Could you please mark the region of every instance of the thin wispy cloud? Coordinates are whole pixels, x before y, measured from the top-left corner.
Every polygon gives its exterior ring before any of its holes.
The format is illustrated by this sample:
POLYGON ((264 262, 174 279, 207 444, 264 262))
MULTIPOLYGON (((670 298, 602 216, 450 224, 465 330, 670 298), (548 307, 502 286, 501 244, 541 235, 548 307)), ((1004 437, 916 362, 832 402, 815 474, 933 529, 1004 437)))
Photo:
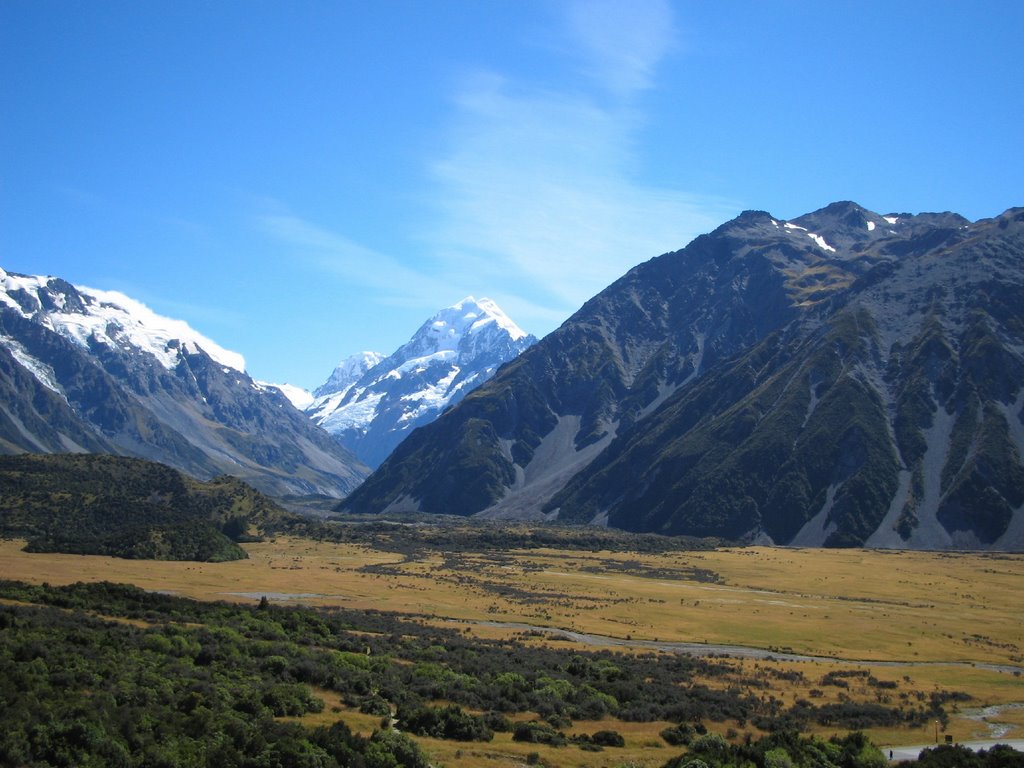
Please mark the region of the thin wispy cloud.
POLYGON ((676 45, 671 9, 661 0, 635 3, 626 8, 611 0, 566 3, 558 40, 554 47, 582 73, 571 86, 483 70, 467 73, 452 96, 453 109, 441 152, 427 160, 430 185, 424 197, 433 214, 423 229, 407 233, 419 255, 382 253, 282 208, 261 217, 261 227, 325 273, 374 293, 376 302, 427 308, 471 294, 493 297, 526 329, 545 334, 635 264, 682 245, 718 224, 732 210, 728 203, 642 183, 633 170, 639 165, 638 147, 644 116, 637 97, 657 83, 657 68, 676 45))
POLYGON ((625 3, 618 0, 577 0, 568 6, 567 15, 568 36, 584 63, 584 69, 606 88, 621 95, 653 87, 656 68, 662 59, 676 44, 672 12, 667 0, 625 3))
POLYGON ((452 292, 453 286, 449 281, 433 277, 425 272, 408 267, 397 259, 362 245, 344 236, 290 213, 273 213, 259 217, 259 226, 280 241, 293 247, 297 255, 316 268, 350 284, 378 291, 383 303, 405 303, 422 304, 426 298, 428 306, 452 292))
POLYGON ((657 66, 673 45, 671 12, 663 1, 629 5, 628 9, 610 1, 569 4, 563 28, 565 45, 583 64, 589 86, 581 91, 554 90, 542 82, 520 82, 493 72, 479 72, 465 79, 456 98, 448 152, 431 166, 439 209, 438 223, 430 238, 448 264, 475 264, 483 275, 501 275, 535 296, 543 296, 565 316, 638 262, 681 246, 722 219, 726 203, 642 184, 631 174, 643 113, 627 97, 654 84, 657 66))

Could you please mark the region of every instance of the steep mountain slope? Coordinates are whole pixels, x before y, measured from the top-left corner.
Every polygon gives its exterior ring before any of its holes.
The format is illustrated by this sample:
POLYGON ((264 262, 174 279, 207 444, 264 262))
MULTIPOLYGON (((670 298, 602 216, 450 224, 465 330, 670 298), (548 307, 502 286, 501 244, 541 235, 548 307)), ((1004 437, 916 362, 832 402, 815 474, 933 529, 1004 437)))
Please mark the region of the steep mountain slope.
MULTIPOLYGON (((388 357, 382 353, 370 351, 364 351, 349 356, 338 364, 325 383, 313 391, 312 396, 318 400, 315 405, 317 410, 324 410, 328 405, 324 398, 343 396, 370 370, 388 357)), ((331 410, 336 410, 336 403, 331 410)))
POLYGON ((500 365, 516 356, 537 340, 525 333, 491 300, 468 297, 458 303, 440 311, 424 323, 407 343, 386 358, 379 353, 365 352, 348 358, 337 367, 327 382, 313 392, 317 399, 306 409, 309 416, 370 466, 376 466, 414 429, 433 420, 446 408, 459 401, 471 390, 492 376, 500 365))
POLYGON ((412 435, 343 506, 350 510, 417 509, 429 512, 545 515, 636 530, 769 539, 782 543, 943 548, 1024 546, 1024 425, 1024 212, 1018 209, 974 225, 953 214, 878 216, 851 203, 839 203, 788 223, 751 211, 676 252, 637 267, 586 305, 575 316, 438 421, 412 435))
POLYGON ((342 497, 367 473, 365 467, 296 409, 278 390, 259 386, 244 371, 244 359, 208 341, 182 322, 163 318, 121 294, 76 287, 58 278, 18 275, 0 270, 0 452, 102 452, 141 457, 162 462, 202 479, 230 473, 273 495, 319 493, 342 497))

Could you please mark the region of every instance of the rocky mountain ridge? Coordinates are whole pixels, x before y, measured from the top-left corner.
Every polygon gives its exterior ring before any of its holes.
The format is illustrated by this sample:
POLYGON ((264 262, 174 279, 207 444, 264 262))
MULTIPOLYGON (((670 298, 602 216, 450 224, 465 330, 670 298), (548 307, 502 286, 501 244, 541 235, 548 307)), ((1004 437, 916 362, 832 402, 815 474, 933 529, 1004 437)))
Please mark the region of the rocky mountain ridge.
POLYGON ((599 522, 630 530, 707 535, 805 545, 1007 549, 1024 546, 1024 425, 1024 210, 973 223, 955 214, 878 214, 846 201, 787 222, 763 212, 746 212, 684 248, 640 264, 591 300, 563 325, 432 424, 411 435, 341 507, 350 512, 406 510, 599 522))
POLYGON ((221 474, 233 475, 272 495, 319 494, 340 497, 352 490, 368 472, 365 467, 289 403, 279 390, 255 383, 245 372, 243 358, 216 345, 179 321, 162 317, 119 293, 76 287, 57 277, 19 275, 0 270, 0 453, 96 452, 143 458, 167 464, 202 480, 221 474))

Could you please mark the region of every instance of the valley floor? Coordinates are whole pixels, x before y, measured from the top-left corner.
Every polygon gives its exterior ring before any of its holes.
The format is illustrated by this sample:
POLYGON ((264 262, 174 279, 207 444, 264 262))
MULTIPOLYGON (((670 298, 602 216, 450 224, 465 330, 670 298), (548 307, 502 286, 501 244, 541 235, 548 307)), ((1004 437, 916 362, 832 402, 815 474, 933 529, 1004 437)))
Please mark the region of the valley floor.
MULTIPOLYGON (((732 656, 737 679, 711 682, 723 686, 764 676, 771 694, 783 701, 881 700, 883 690, 870 687, 868 678, 897 692, 961 691, 971 700, 950 705, 952 716, 940 734, 961 741, 990 737, 995 722, 1006 739, 1024 738, 1024 707, 1008 706, 981 717, 970 708, 1024 703, 1024 625, 1020 620, 1020 585, 1024 583, 1024 555, 756 548, 650 553, 543 549, 443 551, 441 547, 397 545, 386 537, 338 543, 284 537, 244 546, 250 559, 228 563, 146 562, 102 557, 22 553, 20 541, 0 541, 0 573, 6 578, 57 585, 79 581, 112 581, 204 600, 284 602, 390 611, 485 638, 515 638, 522 644, 566 648, 614 647, 625 653, 676 652, 732 656), (847 687, 822 685, 839 670, 850 678, 847 687)), ((928 743, 933 733, 920 730, 872 728, 868 732, 878 745, 928 743)), ((448 765, 460 765, 454 750, 435 745, 448 765)), ((658 738, 656 728, 636 737, 638 745, 658 738)), ((359 713, 342 713, 355 730, 359 713)))

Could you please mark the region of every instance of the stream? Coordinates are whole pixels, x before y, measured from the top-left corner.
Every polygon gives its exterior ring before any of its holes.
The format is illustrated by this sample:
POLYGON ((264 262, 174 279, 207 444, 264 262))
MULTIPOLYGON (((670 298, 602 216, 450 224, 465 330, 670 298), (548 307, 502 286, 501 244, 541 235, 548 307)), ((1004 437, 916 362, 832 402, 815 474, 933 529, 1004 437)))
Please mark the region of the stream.
POLYGON ((809 655, 748 646, 722 644, 629 639, 578 632, 566 629, 521 623, 481 620, 472 622, 453 620, 453 623, 471 624, 490 627, 542 632, 572 641, 595 646, 640 648, 698 656, 718 656, 785 661, 853 664, 878 667, 905 667, 950 666, 976 668, 1007 674, 1024 674, 1024 668, 1018 666, 961 661, 885 661, 809 655))

